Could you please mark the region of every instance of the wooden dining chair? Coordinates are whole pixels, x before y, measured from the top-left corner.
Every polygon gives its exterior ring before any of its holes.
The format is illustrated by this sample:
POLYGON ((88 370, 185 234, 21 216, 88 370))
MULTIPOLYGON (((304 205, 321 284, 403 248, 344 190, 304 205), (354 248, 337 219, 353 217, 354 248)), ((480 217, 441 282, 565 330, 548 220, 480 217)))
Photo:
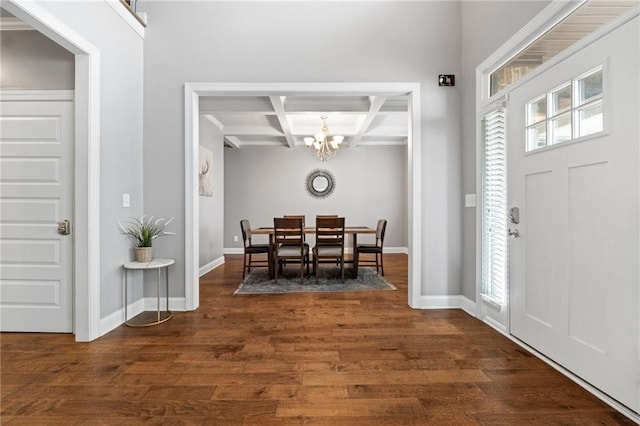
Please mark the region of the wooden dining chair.
MULTIPOLYGON (((304 261, 308 271, 311 261, 310 263, 309 255, 310 251, 310 247, 306 240, 306 233, 303 232, 303 241, 307 255, 307 256, 304 261)), ((304 215, 283 215, 284 218, 302 218, 302 222, 303 230, 306 226, 306 216, 304 215)), ((284 260, 283 263, 285 265, 287 264, 287 260, 284 260)))
POLYGON ((245 272, 250 273, 252 266, 256 267, 260 266, 264 267, 268 267, 268 256, 267 259, 254 259, 252 255, 261 254, 269 254, 269 244, 255 244, 252 242, 250 222, 246 219, 240 220, 240 223, 244 247, 243 270, 243 280, 245 277, 245 272))
POLYGON ((342 282, 344 282, 344 249, 345 217, 318 217, 316 219, 316 244, 313 250, 314 267, 316 282, 318 284, 319 268, 319 264, 324 259, 330 259, 331 263, 338 262, 341 270, 341 274, 342 282))
POLYGON ((377 274, 384 276, 383 255, 383 246, 386 229, 387 221, 386 219, 381 219, 377 221, 376 234, 376 240, 374 244, 358 244, 354 251, 354 268, 356 268, 356 273, 360 265, 375 265, 377 274), (374 254, 374 259, 361 259, 360 254, 374 254))
MULTIPOLYGON (((336 214, 333 214, 329 215, 316 215, 316 222, 318 218, 335 218, 340 217, 336 214)), ((336 260, 336 266, 339 266, 339 260, 336 260)))
MULTIPOLYGON (((304 281, 304 275, 305 259, 309 258, 308 246, 305 246, 304 239, 304 228, 303 221, 300 217, 294 218, 276 217, 274 220, 274 241, 275 283, 278 283, 278 273, 281 272, 285 261, 292 260, 299 262, 300 266, 300 275, 301 285, 304 281)), ((307 261, 307 275, 309 272, 309 266, 307 261)))

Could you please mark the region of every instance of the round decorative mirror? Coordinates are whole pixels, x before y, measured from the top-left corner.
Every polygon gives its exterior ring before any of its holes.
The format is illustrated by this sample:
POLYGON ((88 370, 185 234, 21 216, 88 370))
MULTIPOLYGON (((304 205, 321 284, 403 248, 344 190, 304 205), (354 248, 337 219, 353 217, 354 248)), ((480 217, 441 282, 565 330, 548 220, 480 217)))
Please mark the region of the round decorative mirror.
POLYGON ((313 197, 322 198, 329 196, 333 191, 335 187, 334 177, 328 170, 317 169, 308 174, 306 181, 306 189, 313 197))

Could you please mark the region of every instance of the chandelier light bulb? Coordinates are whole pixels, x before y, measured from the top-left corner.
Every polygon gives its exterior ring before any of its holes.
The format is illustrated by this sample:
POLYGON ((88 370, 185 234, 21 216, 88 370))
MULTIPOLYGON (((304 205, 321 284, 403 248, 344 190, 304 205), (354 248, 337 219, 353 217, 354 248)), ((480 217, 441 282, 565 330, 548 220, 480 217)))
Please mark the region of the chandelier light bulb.
POLYGON ((341 145, 345 136, 337 135, 331 137, 327 137, 329 129, 326 123, 327 116, 323 115, 320 117, 323 123, 321 131, 315 134, 314 137, 306 137, 303 139, 305 144, 311 153, 314 153, 319 161, 327 161, 335 156, 341 145), (315 151, 315 154, 312 150, 312 147, 315 151))

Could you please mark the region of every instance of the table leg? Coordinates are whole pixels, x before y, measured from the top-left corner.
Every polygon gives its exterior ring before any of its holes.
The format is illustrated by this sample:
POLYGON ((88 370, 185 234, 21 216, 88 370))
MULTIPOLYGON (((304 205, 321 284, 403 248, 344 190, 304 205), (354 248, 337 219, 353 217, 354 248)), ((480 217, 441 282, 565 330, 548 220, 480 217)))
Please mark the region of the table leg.
POLYGON ((169 285, 168 266, 165 270, 166 286, 166 307, 167 315, 170 315, 169 302, 169 285))
POLYGON ((158 268, 158 273, 157 292, 157 322, 159 323, 161 318, 160 311, 160 295, 161 275, 161 269, 163 268, 158 268))
POLYGON ((273 234, 269 234, 269 241, 268 264, 269 279, 274 279, 275 277, 275 267, 274 262, 275 264, 274 251, 275 247, 274 236, 273 234))
POLYGON ((124 273, 125 277, 124 296, 124 308, 125 318, 125 322, 126 324, 128 320, 127 307, 128 303, 127 303, 128 283, 128 272, 125 268, 124 273))
POLYGON ((357 233, 354 232, 353 235, 352 241, 353 241, 352 245, 353 253, 353 266, 352 277, 357 280, 358 270, 358 253, 356 247, 357 249, 357 233))

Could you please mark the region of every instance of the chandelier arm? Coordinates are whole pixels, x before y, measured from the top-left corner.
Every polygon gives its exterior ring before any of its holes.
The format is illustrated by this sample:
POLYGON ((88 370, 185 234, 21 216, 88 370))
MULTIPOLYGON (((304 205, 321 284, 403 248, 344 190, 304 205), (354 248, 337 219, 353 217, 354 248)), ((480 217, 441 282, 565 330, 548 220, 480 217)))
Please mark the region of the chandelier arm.
MULTIPOLYGON (((327 116, 322 114, 321 118, 323 122, 323 125, 320 132, 314 135, 315 142, 309 142, 307 146, 310 153, 312 153, 312 148, 315 149, 316 158, 320 161, 327 161, 335 156, 337 152, 340 148, 343 138, 342 136, 335 136, 330 138, 327 136, 328 132, 328 127, 326 123, 327 116)), ((305 143, 307 143, 307 139, 311 138, 305 138, 305 143)))

